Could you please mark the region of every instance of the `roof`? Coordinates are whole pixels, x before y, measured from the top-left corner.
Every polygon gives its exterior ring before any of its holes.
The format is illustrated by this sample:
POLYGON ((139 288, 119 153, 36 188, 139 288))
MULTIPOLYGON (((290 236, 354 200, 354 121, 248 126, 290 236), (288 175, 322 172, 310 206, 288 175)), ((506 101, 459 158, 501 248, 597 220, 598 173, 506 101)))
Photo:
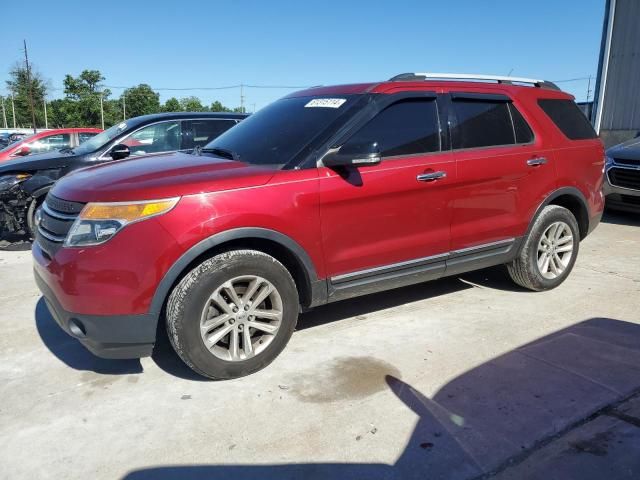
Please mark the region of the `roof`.
POLYGON ((538 86, 502 82, 500 83, 483 80, 467 80, 423 79, 410 78, 408 79, 393 79, 389 81, 314 87, 291 93, 288 97, 360 94, 370 93, 389 94, 410 90, 435 90, 442 89, 446 91, 457 90, 482 90, 486 92, 507 93, 515 94, 522 91, 534 92, 549 98, 573 98, 570 94, 551 88, 542 88, 538 86))

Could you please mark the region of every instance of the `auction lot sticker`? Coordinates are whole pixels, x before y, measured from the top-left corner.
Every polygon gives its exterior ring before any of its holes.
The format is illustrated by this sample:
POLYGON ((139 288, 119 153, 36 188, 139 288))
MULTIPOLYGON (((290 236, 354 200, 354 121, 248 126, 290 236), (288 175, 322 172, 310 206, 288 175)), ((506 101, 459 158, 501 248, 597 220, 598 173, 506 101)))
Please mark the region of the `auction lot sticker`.
POLYGON ((322 108, 339 108, 344 102, 345 104, 346 99, 338 98, 317 98, 319 99, 314 99, 308 102, 305 106, 305 108, 321 107, 322 108))

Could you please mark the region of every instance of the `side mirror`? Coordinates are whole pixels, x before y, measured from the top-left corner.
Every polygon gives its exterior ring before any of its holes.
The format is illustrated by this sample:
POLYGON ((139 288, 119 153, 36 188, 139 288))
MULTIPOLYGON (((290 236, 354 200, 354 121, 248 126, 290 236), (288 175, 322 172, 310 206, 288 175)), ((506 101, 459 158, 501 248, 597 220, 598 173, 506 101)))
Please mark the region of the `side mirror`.
POLYGON ((15 153, 16 156, 26 156, 30 154, 31 152, 30 146, 24 145, 18 149, 15 153))
POLYGON ((372 143, 345 144, 341 147, 327 153, 322 160, 323 164, 328 167, 337 167, 378 165, 381 161, 381 154, 379 146, 377 142, 370 142, 372 143))
POLYGON ((128 146, 123 144, 117 144, 113 146, 109 154, 113 160, 118 160, 126 158, 130 156, 130 150, 128 146))

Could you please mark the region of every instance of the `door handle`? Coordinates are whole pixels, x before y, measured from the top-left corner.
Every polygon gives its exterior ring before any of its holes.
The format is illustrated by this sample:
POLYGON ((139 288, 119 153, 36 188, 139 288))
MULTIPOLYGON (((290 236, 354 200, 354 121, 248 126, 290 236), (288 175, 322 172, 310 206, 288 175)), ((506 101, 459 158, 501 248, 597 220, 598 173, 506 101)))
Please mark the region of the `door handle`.
POLYGON ((537 157, 539 158, 534 158, 527 160, 527 165, 530 166, 538 166, 543 165, 547 163, 547 159, 544 157, 537 157))
POLYGON ((424 182, 429 182, 444 178, 446 177, 446 172, 442 171, 438 171, 436 172, 426 173, 417 175, 416 179, 419 181, 424 182))

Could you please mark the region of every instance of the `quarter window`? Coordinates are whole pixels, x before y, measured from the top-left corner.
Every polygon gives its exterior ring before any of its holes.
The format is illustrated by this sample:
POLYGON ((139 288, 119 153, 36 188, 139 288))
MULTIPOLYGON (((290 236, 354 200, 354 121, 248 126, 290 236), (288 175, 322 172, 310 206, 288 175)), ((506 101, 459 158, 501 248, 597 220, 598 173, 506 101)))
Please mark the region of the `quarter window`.
POLYGON ((509 145, 515 143, 515 136, 509 108, 509 102, 505 102, 464 99, 457 99, 452 102, 457 121, 452 130, 452 140, 454 149, 509 145))
POLYGON ((574 140, 592 139, 597 137, 596 133, 586 117, 576 104, 572 100, 564 99, 540 99, 538 102, 540 106, 567 138, 574 140))
POLYGON ((435 99, 427 99, 413 98, 400 101, 389 106, 371 120, 348 140, 347 144, 366 144, 378 142, 383 157, 417 154, 438 151, 440 150, 440 131, 437 107, 435 99))

